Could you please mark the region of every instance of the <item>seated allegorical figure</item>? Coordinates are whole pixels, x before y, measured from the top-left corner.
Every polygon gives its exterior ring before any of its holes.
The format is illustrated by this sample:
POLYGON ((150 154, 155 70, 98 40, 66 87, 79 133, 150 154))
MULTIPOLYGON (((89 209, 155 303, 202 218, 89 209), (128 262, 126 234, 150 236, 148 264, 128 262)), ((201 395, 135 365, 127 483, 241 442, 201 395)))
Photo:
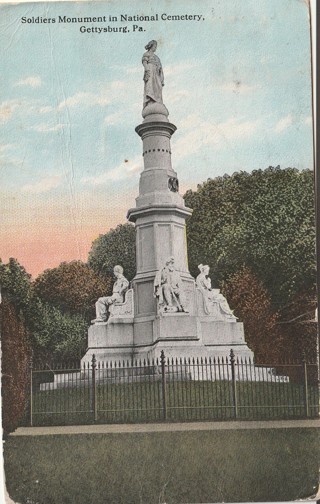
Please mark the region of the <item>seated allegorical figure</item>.
POLYGON ((231 310, 225 297, 220 293, 220 289, 213 289, 211 286, 211 280, 208 275, 210 270, 209 266, 200 264, 198 267, 200 272, 196 279, 196 285, 201 292, 203 297, 204 305, 204 309, 205 313, 209 315, 212 313, 215 306, 218 305, 220 309, 221 318, 228 320, 236 321, 237 319, 234 315, 232 310, 231 310))
POLYGON ((188 312, 183 305, 182 281, 181 281, 180 274, 176 271, 174 263, 174 258, 170 257, 163 268, 157 272, 154 282, 154 296, 158 299, 159 307, 165 312, 188 312))
POLYGON ((123 272, 123 267, 117 264, 113 269, 116 280, 113 286, 113 292, 111 296, 101 297, 98 300, 95 305, 96 309, 96 319, 93 320, 92 323, 104 322, 107 321, 110 310, 111 305, 116 304, 123 303, 125 295, 129 287, 129 281, 124 277, 123 272))

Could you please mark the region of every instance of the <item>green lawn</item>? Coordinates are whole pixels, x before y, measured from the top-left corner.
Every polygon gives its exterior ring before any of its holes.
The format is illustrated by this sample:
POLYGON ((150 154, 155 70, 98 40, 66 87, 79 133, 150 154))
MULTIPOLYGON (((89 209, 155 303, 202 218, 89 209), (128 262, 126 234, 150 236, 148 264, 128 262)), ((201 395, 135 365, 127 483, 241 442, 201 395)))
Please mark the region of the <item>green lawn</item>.
POLYGON ((4 446, 4 458, 7 487, 11 498, 21 504, 131 504, 156 504, 269 501, 282 501, 306 498, 315 492, 318 480, 320 442, 318 430, 313 428, 303 429, 277 429, 150 433, 70 435, 27 437, 9 437, 4 446))
MULTIPOLYGON (((225 420, 234 418, 235 413, 232 395, 231 381, 177 381, 166 383, 167 420, 172 421, 225 420)), ((154 422, 163 420, 161 381, 152 380, 133 383, 125 383, 97 385, 96 389, 97 407, 97 422, 106 423, 154 422)), ((237 382, 238 419, 302 418, 305 414, 305 409, 302 385, 293 383, 237 382)), ((33 425, 83 424, 93 422, 92 387, 86 382, 80 387, 69 387, 51 391, 35 392, 33 396, 33 425)), ((311 417, 317 415, 317 390, 315 386, 309 386, 309 413, 311 417)))

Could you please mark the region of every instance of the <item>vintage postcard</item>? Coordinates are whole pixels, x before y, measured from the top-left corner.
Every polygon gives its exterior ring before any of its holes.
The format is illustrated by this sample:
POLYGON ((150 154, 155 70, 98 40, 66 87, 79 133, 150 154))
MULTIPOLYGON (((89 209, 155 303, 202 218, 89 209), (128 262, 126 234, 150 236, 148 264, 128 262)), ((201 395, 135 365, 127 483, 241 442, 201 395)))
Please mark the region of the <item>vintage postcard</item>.
POLYGON ((1 152, 0 251, 3 458, 7 500, 21 504, 78 503, 183 503, 289 501, 315 496, 318 489, 319 453, 319 347, 317 337, 317 318, 311 44, 309 2, 292 0, 194 1, 91 1, 1 3, 1 152))

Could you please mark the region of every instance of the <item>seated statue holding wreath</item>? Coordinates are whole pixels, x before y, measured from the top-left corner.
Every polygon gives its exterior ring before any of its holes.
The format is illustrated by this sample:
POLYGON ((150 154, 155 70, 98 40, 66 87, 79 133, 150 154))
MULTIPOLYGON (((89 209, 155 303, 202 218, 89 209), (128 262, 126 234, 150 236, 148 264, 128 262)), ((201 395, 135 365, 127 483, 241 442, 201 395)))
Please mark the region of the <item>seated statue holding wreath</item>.
POLYGON ((200 264, 198 267, 200 272, 196 279, 196 284, 197 288, 201 291, 203 298, 204 306, 204 310, 207 315, 210 315, 216 310, 214 309, 218 306, 220 310, 221 319, 226 319, 230 321, 236 321, 236 318, 231 310, 225 297, 220 293, 220 289, 213 289, 211 286, 211 280, 208 275, 210 270, 209 266, 200 264))

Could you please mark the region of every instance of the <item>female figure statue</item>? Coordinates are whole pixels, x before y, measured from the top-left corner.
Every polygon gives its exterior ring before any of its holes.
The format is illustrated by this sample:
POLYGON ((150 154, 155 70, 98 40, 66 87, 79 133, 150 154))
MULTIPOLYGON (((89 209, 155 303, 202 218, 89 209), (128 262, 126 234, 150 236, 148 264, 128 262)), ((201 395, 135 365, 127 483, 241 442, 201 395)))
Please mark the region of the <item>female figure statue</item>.
POLYGON ((143 106, 144 108, 150 103, 156 102, 161 104, 163 103, 162 96, 162 88, 164 85, 164 77, 161 62, 159 58, 155 53, 157 47, 157 43, 155 40, 151 40, 145 47, 146 51, 142 58, 142 63, 145 70, 143 79, 145 83, 144 90, 144 99, 143 106))
POLYGON ((120 265, 116 265, 114 268, 114 276, 116 277, 116 281, 113 286, 113 292, 111 296, 100 297, 96 303, 96 318, 91 323, 106 322, 111 312, 112 306, 117 303, 123 303, 125 294, 129 287, 129 281, 124 277, 123 272, 123 267, 120 265))
POLYGON ((214 304, 217 303, 219 307, 222 318, 232 321, 236 321, 236 317, 233 315, 233 311, 231 310, 225 297, 220 293, 220 289, 212 289, 211 284, 211 280, 208 275, 210 270, 209 266, 200 264, 198 267, 200 272, 196 279, 196 285, 202 293, 204 304, 204 309, 206 314, 210 315, 214 310, 214 304))

